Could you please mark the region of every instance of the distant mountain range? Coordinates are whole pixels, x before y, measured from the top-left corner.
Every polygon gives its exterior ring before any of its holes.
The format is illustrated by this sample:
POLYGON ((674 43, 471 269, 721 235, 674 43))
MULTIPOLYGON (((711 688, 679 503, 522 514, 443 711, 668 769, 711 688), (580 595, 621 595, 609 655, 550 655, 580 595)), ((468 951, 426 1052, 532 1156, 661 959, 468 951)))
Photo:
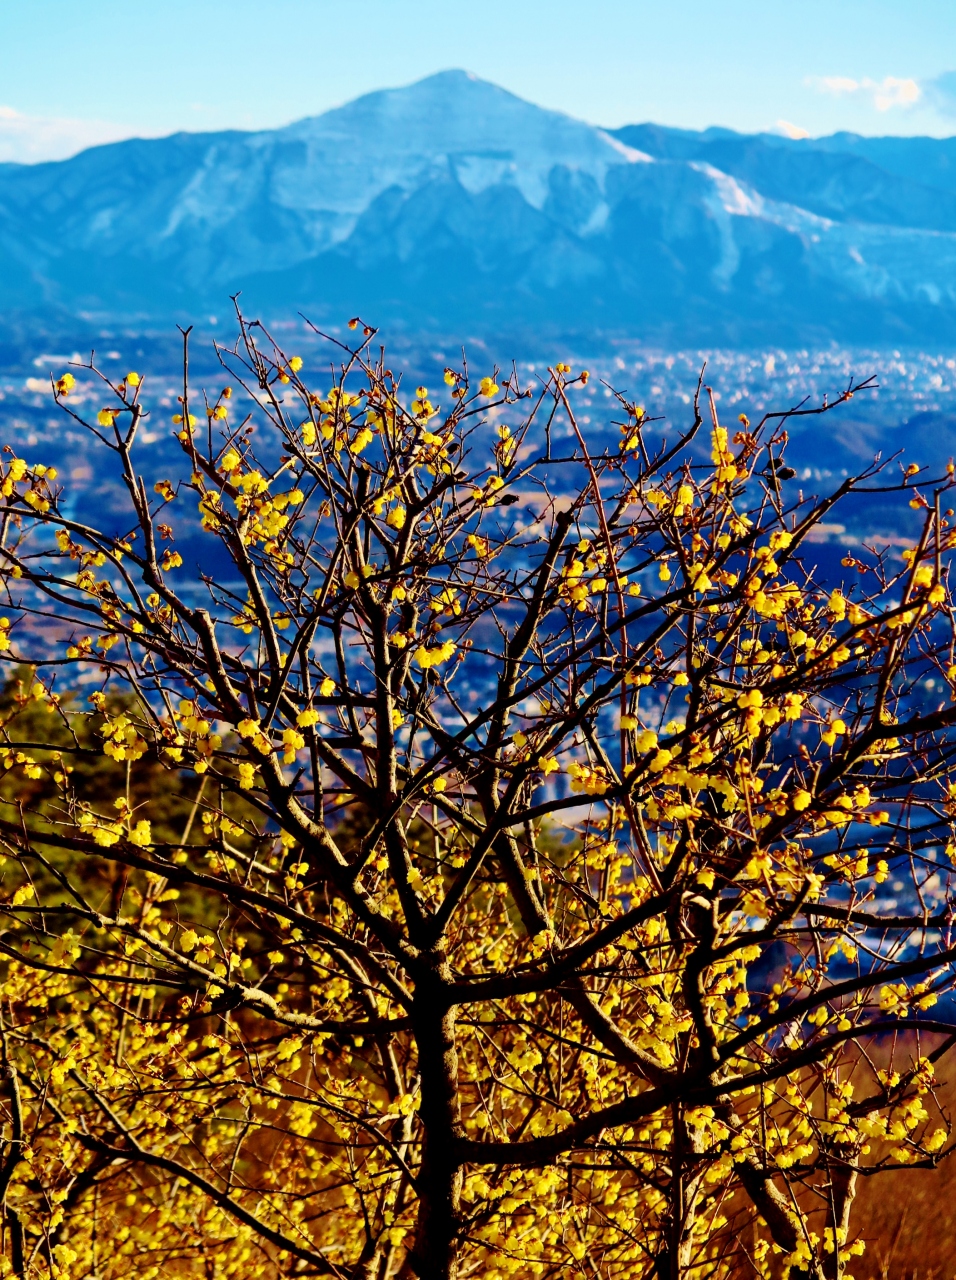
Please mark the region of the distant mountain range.
POLYGON ((714 129, 698 133, 645 124, 607 131, 538 107, 464 72, 449 71, 404 88, 370 94, 334 111, 274 131, 185 134, 99 146, 60 163, 0 166, 0 316, 80 315, 145 324, 220 311, 240 288, 250 310, 271 315, 302 310, 321 321, 340 321, 357 312, 379 324, 465 335, 487 332, 612 333, 678 343, 850 342, 942 346, 956 343, 956 138, 865 138, 847 134, 803 140, 714 129))

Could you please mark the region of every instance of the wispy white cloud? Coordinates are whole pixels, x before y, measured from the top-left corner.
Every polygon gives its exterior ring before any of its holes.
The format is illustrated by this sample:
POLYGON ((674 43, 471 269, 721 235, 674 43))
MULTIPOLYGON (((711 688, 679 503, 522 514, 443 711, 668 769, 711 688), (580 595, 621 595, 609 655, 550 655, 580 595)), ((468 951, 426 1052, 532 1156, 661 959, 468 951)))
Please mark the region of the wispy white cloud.
POLYGON ((0 161, 27 163, 66 158, 87 147, 128 137, 135 131, 112 123, 98 120, 29 116, 7 106, 0 105, 0 161))
POLYGON ((844 76, 808 77, 807 83, 820 92, 836 96, 858 96, 868 98, 876 110, 883 112, 899 107, 906 108, 913 107, 922 97, 921 85, 915 79, 887 76, 881 81, 864 78, 860 80, 844 76))

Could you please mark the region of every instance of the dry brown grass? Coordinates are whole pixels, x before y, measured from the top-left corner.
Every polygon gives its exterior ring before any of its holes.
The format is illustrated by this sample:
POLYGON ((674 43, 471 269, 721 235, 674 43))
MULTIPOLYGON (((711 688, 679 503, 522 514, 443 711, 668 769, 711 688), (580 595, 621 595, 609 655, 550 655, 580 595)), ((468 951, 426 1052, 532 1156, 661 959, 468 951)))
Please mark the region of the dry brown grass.
MULTIPOLYGON (((956 1158, 949 1158, 936 1170, 906 1169, 894 1170, 861 1181, 854 1209, 853 1232, 867 1241, 865 1255, 853 1259, 848 1270, 855 1280, 956 1280, 956 1158)), ((740 1252, 736 1280, 757 1280, 758 1274, 745 1258, 756 1237, 748 1212, 741 1212, 736 1229, 740 1252)), ((779 1258, 772 1261, 774 1279, 780 1276, 779 1258)))
POLYGON ((864 1180, 858 1192, 854 1228, 868 1243, 865 1255, 853 1263, 854 1280, 953 1280, 956 1275, 956 1161, 951 1157, 935 1170, 896 1170, 864 1180))
MULTIPOLYGON (((851 1222, 852 1236, 866 1241, 865 1255, 853 1259, 848 1269, 854 1280, 956 1280, 956 1150, 934 1169, 898 1167, 859 1178, 851 1222)), ((751 1205, 738 1198, 732 1203, 730 1229, 741 1251, 736 1277, 740 1280, 756 1280, 757 1273, 745 1258, 755 1238, 751 1205)), ((939 1083, 934 1091, 940 1112, 952 1121, 956 1138, 956 1057, 946 1058, 937 1069, 939 1083)), ((799 1201, 811 1215, 811 1230, 820 1230, 818 1197, 797 1191, 799 1201)), ((871 1047, 871 1055, 877 1066, 890 1067, 890 1045, 871 1047)), ((901 1035, 896 1047, 902 1058, 914 1047, 901 1035)), ((774 1280, 780 1277, 780 1258, 771 1263, 774 1280)), ((923 1044, 924 1053, 934 1047, 932 1042, 923 1044)))
MULTIPOLYGON (((860 1179, 852 1220, 852 1231, 867 1242, 864 1257, 853 1260, 851 1271, 855 1280, 956 1280, 956 1154, 944 1159, 936 1169, 898 1168, 860 1179)), ((936 1095, 942 1114, 956 1118, 956 1063, 947 1059, 939 1066, 936 1095)))

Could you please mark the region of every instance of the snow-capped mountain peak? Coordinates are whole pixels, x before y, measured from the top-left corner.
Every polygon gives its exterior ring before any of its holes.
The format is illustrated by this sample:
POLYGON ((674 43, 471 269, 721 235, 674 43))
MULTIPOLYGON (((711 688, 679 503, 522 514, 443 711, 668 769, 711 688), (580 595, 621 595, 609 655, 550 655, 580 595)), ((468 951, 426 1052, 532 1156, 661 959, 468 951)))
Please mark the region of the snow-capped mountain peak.
POLYGON ((541 209, 548 197, 550 172, 558 165, 593 178, 602 190, 608 167, 649 159, 601 130, 559 112, 545 110, 465 71, 453 70, 430 76, 405 88, 377 91, 317 117, 305 119, 273 135, 259 135, 268 146, 273 138, 305 144, 307 189, 297 191, 317 207, 360 213, 380 192, 394 186, 408 191, 435 177, 452 177, 473 194, 503 183, 515 186, 530 206, 541 209))

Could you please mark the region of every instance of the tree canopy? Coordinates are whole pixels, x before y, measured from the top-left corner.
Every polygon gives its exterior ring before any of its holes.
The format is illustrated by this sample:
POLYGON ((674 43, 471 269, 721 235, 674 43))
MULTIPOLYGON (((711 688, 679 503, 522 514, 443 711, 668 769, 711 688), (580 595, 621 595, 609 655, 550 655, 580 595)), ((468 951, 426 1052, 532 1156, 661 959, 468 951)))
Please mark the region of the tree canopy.
POLYGON ((674 436, 623 394, 608 398, 617 444, 594 447, 573 403, 588 374, 559 362, 537 378, 447 368, 441 393, 403 391, 371 329, 329 343, 327 369, 309 369, 241 315, 236 347, 219 352, 229 385, 209 395, 185 383, 172 427, 182 448, 180 474, 147 475, 139 441, 151 412, 145 375, 112 382, 91 360, 52 382, 59 406, 91 433, 121 497, 112 511, 61 483, 54 441, 41 462, 6 453, 0 484, 1 653, 10 673, 1 709, 3 1155, 0 1172, 5 1274, 21 1276, 330 1276, 348 1280, 528 1276, 714 1280, 740 1273, 836 1280, 860 1249, 849 1217, 858 1173, 936 1162, 949 1148, 949 1124, 934 1100, 934 1067, 956 1038, 952 993, 954 631, 948 582, 952 473, 878 461, 821 498, 806 497, 785 457, 789 431, 807 413, 831 412, 870 382, 851 383, 836 400, 723 425, 702 380, 687 428, 674 436), (817 571, 814 538, 838 501, 908 501, 922 530, 903 556, 884 544, 846 553, 839 584, 817 571))

